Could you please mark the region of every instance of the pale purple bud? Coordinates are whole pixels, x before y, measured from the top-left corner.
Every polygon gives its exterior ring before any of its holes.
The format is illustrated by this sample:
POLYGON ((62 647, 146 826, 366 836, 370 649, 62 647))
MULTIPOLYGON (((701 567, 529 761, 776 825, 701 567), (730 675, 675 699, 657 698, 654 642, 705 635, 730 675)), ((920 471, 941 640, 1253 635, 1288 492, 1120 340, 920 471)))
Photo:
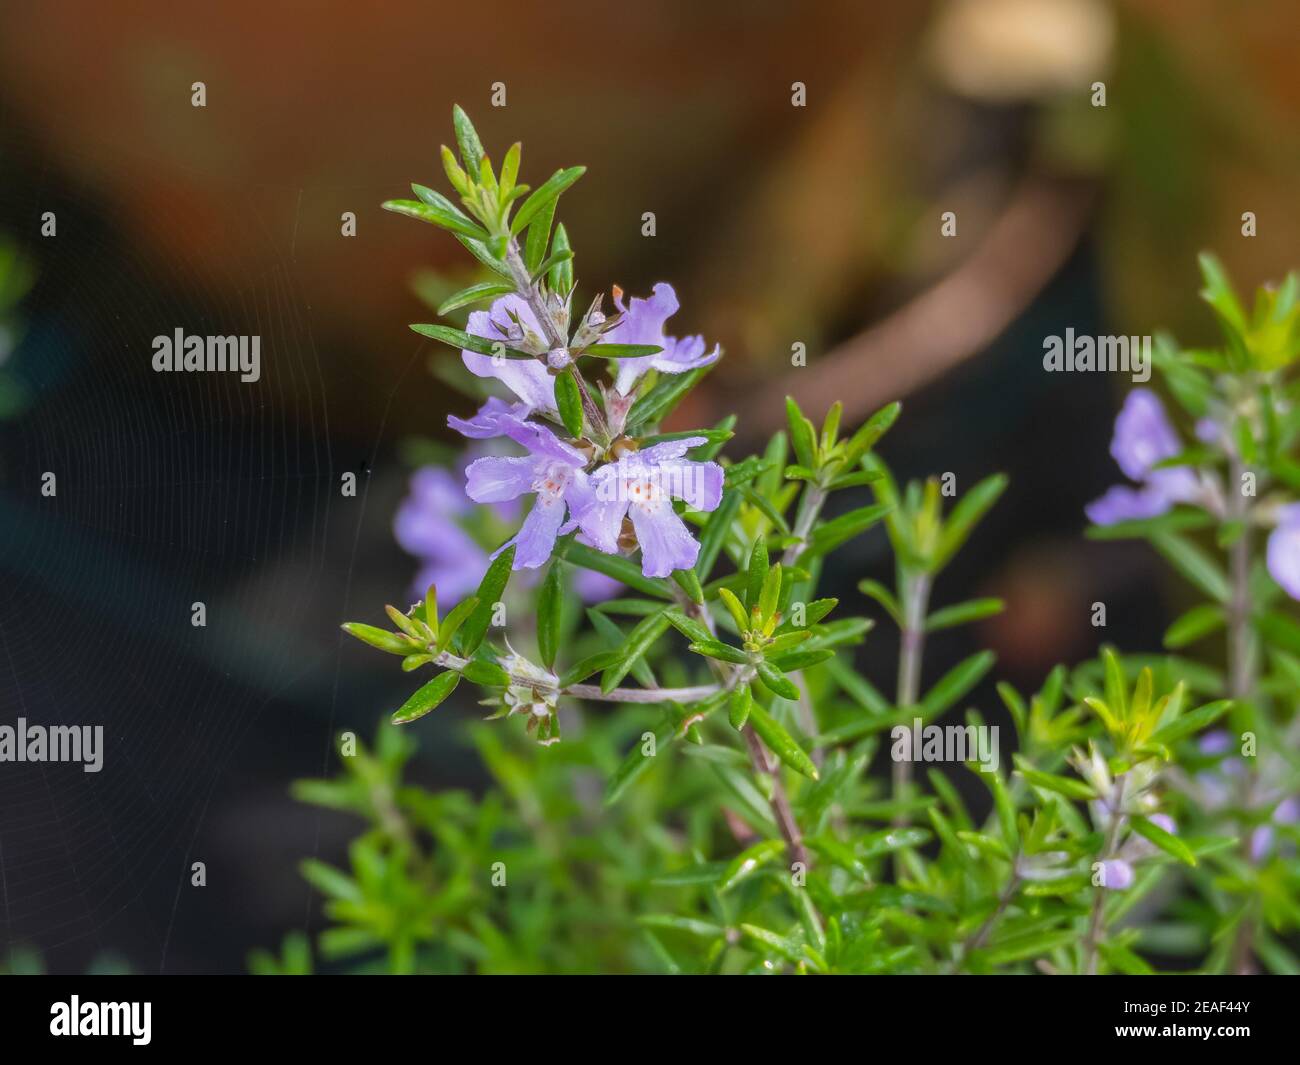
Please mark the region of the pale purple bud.
POLYGON ((1121 859, 1112 859, 1101 863, 1101 886, 1106 889, 1113 890, 1124 890, 1132 886, 1134 879, 1134 873, 1132 867, 1128 862, 1121 859))

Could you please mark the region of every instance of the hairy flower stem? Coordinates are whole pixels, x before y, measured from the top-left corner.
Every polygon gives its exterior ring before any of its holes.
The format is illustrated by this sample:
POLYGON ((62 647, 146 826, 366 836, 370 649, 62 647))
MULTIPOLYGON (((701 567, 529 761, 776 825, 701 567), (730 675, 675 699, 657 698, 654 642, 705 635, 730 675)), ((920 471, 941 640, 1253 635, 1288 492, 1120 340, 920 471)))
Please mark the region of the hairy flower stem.
MULTIPOLYGON (((512 238, 507 246, 506 263, 510 270, 518 295, 528 303, 545 334, 544 338, 551 349, 568 348, 567 319, 563 328, 556 322, 540 290, 530 277, 517 240, 512 238)), ((593 431, 601 440, 606 445, 610 438, 605 418, 592 396, 581 374, 575 372, 573 376, 578 386, 587 420, 593 431)))
MULTIPOLYGON (((901 594, 902 623, 900 629, 900 647, 896 703, 899 711, 915 706, 919 693, 919 683, 925 632, 924 628, 931 587, 931 575, 922 572, 905 575, 902 580, 901 594)), ((911 782, 911 761, 904 759, 892 763, 892 797, 897 805, 907 800, 911 782)), ((906 825, 909 820, 908 814, 902 809, 895 812, 893 823, 899 826, 906 825)))
POLYGON ((807 540, 827 498, 826 490, 817 485, 810 484, 801 498, 798 515, 792 534, 795 539, 786 549, 782 558, 782 566, 787 567, 797 564, 807 546, 807 540))
POLYGON ((658 688, 638 689, 616 688, 604 693, 598 685, 576 684, 559 690, 559 694, 595 701, 626 703, 691 702, 709 698, 724 689, 716 684, 677 688, 658 688))
MULTIPOLYGON (((1106 889, 1104 885, 1096 887, 1085 945, 1084 970, 1087 975, 1096 975, 1099 945, 1104 929, 1104 909, 1106 889)), ((1123 798, 1126 782, 1126 776, 1122 774, 1115 778, 1112 803, 1110 807, 1111 819, 1109 823, 1100 861, 1109 860, 1116 850, 1120 828, 1124 819, 1122 812, 1123 798)))
MULTIPOLYGON (((615 688, 607 692, 596 685, 575 684, 564 687, 547 688, 559 695, 567 695, 587 700, 620 703, 657 703, 670 701, 683 702, 698 701, 716 694, 724 688, 716 684, 676 688, 615 688)), ((437 655, 434 660, 436 664, 452 670, 462 671, 469 661, 446 651, 437 655)), ((537 678, 508 673, 511 683, 530 688, 540 688, 537 678)))
MULTIPOLYGON (((1227 649, 1230 698, 1237 701, 1250 700, 1256 684, 1255 667, 1250 630, 1251 601, 1249 584, 1251 563, 1250 529, 1246 499, 1242 492, 1242 476, 1245 471, 1241 460, 1234 455, 1229 462, 1229 481, 1226 494, 1226 510, 1229 521, 1240 521, 1243 527, 1229 549, 1229 575, 1231 592, 1227 614, 1227 649)), ((1254 971, 1253 953, 1254 919, 1248 914, 1241 919, 1236 931, 1230 962, 1232 971, 1240 975, 1248 975, 1254 971)), ((1240 781, 1240 805, 1247 812, 1253 803, 1255 780, 1255 762, 1251 760, 1240 781)), ((1251 864, 1249 831, 1243 830, 1241 849, 1243 860, 1251 864)))

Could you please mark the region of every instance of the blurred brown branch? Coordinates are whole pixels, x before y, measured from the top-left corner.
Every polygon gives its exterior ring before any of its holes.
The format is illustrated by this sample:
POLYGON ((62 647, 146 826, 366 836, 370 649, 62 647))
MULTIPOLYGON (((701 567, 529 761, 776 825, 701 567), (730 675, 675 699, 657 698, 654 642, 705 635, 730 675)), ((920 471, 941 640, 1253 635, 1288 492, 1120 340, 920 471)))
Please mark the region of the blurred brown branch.
POLYGON ((765 435, 784 425, 784 397, 792 394, 805 410, 821 413, 837 400, 843 401, 846 421, 851 423, 890 401, 907 396, 983 349, 1023 312, 1069 256, 1086 227, 1094 197, 1092 184, 1036 177, 1026 179, 973 253, 955 270, 878 323, 801 368, 793 369, 753 394, 745 429, 756 435, 765 435))

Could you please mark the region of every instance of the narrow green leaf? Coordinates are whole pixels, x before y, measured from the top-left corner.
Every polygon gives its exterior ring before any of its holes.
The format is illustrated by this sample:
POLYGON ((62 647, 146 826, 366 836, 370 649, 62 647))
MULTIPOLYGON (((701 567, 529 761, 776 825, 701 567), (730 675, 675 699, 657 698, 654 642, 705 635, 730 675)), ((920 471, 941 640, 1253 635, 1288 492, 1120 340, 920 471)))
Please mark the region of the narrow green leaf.
POLYGON ((694 641, 689 647, 692 652, 720 660, 737 664, 747 664, 749 660, 748 655, 743 651, 717 640, 694 641))
POLYGON ((571 540, 564 550, 564 558, 571 563, 616 579, 628 587, 657 598, 670 600, 673 596, 667 584, 662 580, 643 576, 640 566, 621 556, 606 554, 571 540))
POLYGON ((656 425, 669 415, 684 396, 689 393, 711 367, 701 367, 683 374, 665 375, 647 392, 635 401, 628 415, 627 431, 634 434, 645 426, 656 425))
POLYGON ((978 523, 997 500, 1007 486, 1008 478, 1002 474, 996 474, 982 480, 959 500, 944 525, 932 563, 936 571, 947 563, 966 541, 978 523))
POLYGON ((815 557, 828 553, 836 547, 866 531, 894 509, 893 504, 881 503, 857 508, 824 523, 814 530, 804 554, 815 557))
POLYGON ((616 649, 609 649, 586 657, 571 667, 560 678, 560 687, 565 688, 580 683, 596 673, 601 672, 620 660, 622 654, 616 649))
POLYGON ((647 914, 637 916, 635 921, 642 926, 680 932, 708 939, 725 936, 726 929, 721 925, 697 919, 667 914, 647 914))
POLYGON ((832 658, 835 652, 828 648, 807 651, 799 651, 770 657, 769 661, 783 672, 788 673, 808 669, 832 658))
POLYGON ((727 609, 739 632, 744 633, 750 629, 750 619, 739 599, 729 588, 719 586, 718 591, 719 597, 727 609))
POLYGON ((765 661, 759 661, 756 666, 758 679, 769 691, 778 696, 791 700, 799 700, 799 690, 778 668, 765 661))
POLYGON ((723 547, 741 503, 741 490, 732 488, 724 490, 720 504, 709 516, 699 535, 700 548, 696 564, 696 573, 703 579, 707 580, 723 547))
POLYGON ((618 663, 608 668, 603 675, 601 687, 603 692, 607 693, 617 687, 636 663, 641 660, 668 627, 669 621, 664 610, 644 618, 632 629, 621 649, 621 656, 618 663))
POLYGON ((1093 789, 1082 781, 1044 772, 1031 768, 1017 755, 1015 759, 1019 772, 1024 779, 1033 786, 1057 793, 1074 800, 1091 801, 1097 797, 1093 789))
POLYGON ((515 545, 511 544, 493 560, 481 581, 476 594, 478 604, 462 625, 459 635, 459 646, 463 655, 469 657, 480 646, 490 624, 496 605, 500 600, 508 582, 516 551, 515 545))
POLYGON ((537 635, 540 656, 546 668, 552 669, 558 653, 564 595, 564 578, 561 560, 557 559, 551 563, 539 594, 538 605, 537 635))
POLYGON ((807 845, 827 860, 849 872, 865 883, 871 883, 870 873, 867 867, 850 846, 830 836, 809 837, 806 841, 807 845))
POLYGON ((1157 532, 1150 535, 1150 542, 1183 576, 1212 598, 1221 603, 1227 603, 1231 596, 1228 580, 1221 567, 1207 554, 1191 541, 1172 532, 1157 532))
POLYGON ((728 864, 717 886, 718 893, 725 893, 750 876, 759 869, 782 855, 785 848, 782 840, 764 840, 744 850, 728 864))
POLYGON ((584 415, 581 394, 572 369, 554 376, 554 393, 557 408, 566 429, 573 438, 583 437, 584 415))
POLYGON ((970 656, 949 671, 928 691, 919 704, 920 715, 928 719, 941 713, 966 695, 988 672, 996 661, 996 655, 990 651, 983 651, 970 656))
POLYGON ((732 692, 729 699, 729 722, 736 731, 740 731, 748 720, 753 703, 751 692, 747 684, 740 684, 732 692))
POLYGON ((504 687, 510 685, 510 675, 498 664, 482 660, 470 660, 461 671, 462 675, 468 680, 482 686, 495 686, 504 687))
POLYGON ((566 299, 573 286, 572 250, 568 239, 566 227, 561 223, 556 225, 551 250, 551 260, 557 260, 556 265, 548 269, 548 278, 551 289, 566 299))
POLYGON ((1121 659, 1113 649, 1108 647, 1103 649, 1105 703, 1110 713, 1122 724, 1128 717, 1128 702, 1127 689, 1121 659))
POLYGON ((893 424, 901 411, 901 403, 894 402, 879 410, 868 419, 848 441, 844 461, 845 467, 852 467, 883 435, 893 424))
POLYGON ((745 606, 751 611, 759 605, 763 585, 769 571, 769 558, 768 551, 764 538, 760 537, 755 540, 751 550, 747 571, 745 606))
POLYGON ((506 358, 515 359, 535 360, 535 356, 527 352, 505 346, 502 342, 490 341, 452 327, 428 323, 417 323, 409 326, 413 331, 455 348, 467 349, 479 353, 493 356, 500 355, 506 358))
POLYGON ((473 220, 467 215, 448 198, 435 190, 417 183, 412 183, 411 188, 421 202, 460 219, 469 224, 473 224, 473 220))
POLYGON ((535 271, 531 277, 531 283, 536 284, 545 276, 549 274, 554 277, 558 268, 570 263, 575 255, 570 248, 563 248, 554 250, 535 271))
POLYGON ((482 144, 472 123, 467 115, 459 105, 453 105, 453 125, 462 160, 467 171, 471 174, 479 174, 484 156, 482 144))
POLYGON ((558 170, 544 183, 529 195, 523 203, 509 226, 511 234, 516 236, 526 226, 547 206, 553 207, 559 196, 585 173, 586 168, 581 166, 558 170))
POLYGON ((470 304, 508 294, 514 291, 514 285, 494 282, 482 282, 464 288, 440 304, 437 310, 438 315, 445 315, 454 310, 461 308, 470 304))
POLYGON ((880 582, 873 579, 864 579, 858 583, 858 589, 880 604, 901 628, 903 624, 902 611, 894 594, 880 582))
POLYGON ((800 466, 813 470, 818 467, 818 453, 814 429, 812 424, 803 414, 793 397, 786 396, 786 408, 790 439, 800 466))
POLYGON ((1129 824, 1135 832, 1165 852, 1188 865, 1197 866, 1196 856, 1185 842, 1145 817, 1134 814, 1129 817, 1129 824))
POLYGON ((777 561, 775 565, 771 566, 763 579, 758 601, 758 607, 760 616, 764 622, 773 617, 777 608, 781 587, 781 563, 777 561))
POLYGON ((938 610, 929 616, 925 624, 926 632, 932 632, 976 621, 1002 612, 1005 605, 1002 599, 995 598, 980 598, 938 610))
POLYGON ((363 623, 349 622, 341 626, 344 631, 355 638, 387 653, 406 656, 420 649, 410 641, 398 634, 363 623))
POLYGON ((424 606, 424 621, 436 634, 439 624, 439 618, 436 585, 431 583, 426 591, 424 606))
POLYGON ((551 230, 557 203, 557 199, 552 199, 549 203, 538 209, 528 228, 524 251, 525 266, 530 276, 535 275, 546 256, 550 244, 551 230))
POLYGON ((608 359, 639 358, 655 355, 663 350, 661 346, 637 344, 595 343, 583 349, 582 354, 608 359))
POLYGON ((1222 607, 1214 604, 1200 604, 1187 611, 1172 623, 1164 634, 1163 642, 1165 647, 1172 650, 1180 649, 1189 645, 1224 626, 1226 622, 1226 614, 1222 607))
POLYGON ((808 755, 783 726, 773 718, 756 702, 751 702, 749 714, 749 722, 754 731, 780 760, 792 769, 814 780, 820 779, 816 766, 808 755))
POLYGON ((668 610, 665 615, 671 625, 690 641, 695 642, 710 642, 714 637, 705 626, 677 610, 668 610))
POLYGON ((481 227, 464 219, 463 215, 452 214, 440 208, 414 200, 397 199, 385 201, 380 206, 385 210, 427 222, 469 238, 485 242, 490 235, 481 227))
POLYGON ((451 646, 451 642, 462 625, 479 604, 478 596, 471 596, 457 605, 443 620, 438 631, 437 645, 441 649, 446 649, 451 646))
POLYGON ((433 710, 453 692, 460 680, 460 674, 453 671, 447 671, 438 675, 418 689, 392 716, 393 724, 407 724, 416 720, 433 710))
POLYGON ((1159 729, 1150 737, 1149 742, 1169 747, 1181 740, 1198 732, 1207 727, 1229 710, 1234 703, 1230 700, 1219 700, 1204 705, 1186 713, 1159 729))
POLYGON ((671 576, 674 581, 686 594, 693 603, 701 605, 705 602, 705 595, 696 572, 692 569, 679 569, 672 572, 671 576))
POLYGON ((509 266, 493 253, 484 242, 456 234, 456 238, 481 264, 507 281, 514 287, 513 279, 509 266))

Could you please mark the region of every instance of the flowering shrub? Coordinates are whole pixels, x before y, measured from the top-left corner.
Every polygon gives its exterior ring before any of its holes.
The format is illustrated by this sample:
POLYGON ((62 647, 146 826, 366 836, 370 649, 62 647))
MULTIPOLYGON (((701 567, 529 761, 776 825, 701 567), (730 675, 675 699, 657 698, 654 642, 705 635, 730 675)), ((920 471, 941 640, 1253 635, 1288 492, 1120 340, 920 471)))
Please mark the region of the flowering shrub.
MULTIPOLYGON (((756 456, 723 456, 735 422, 666 433, 662 424, 721 354, 702 338, 668 335, 678 295, 665 283, 646 296, 577 299, 573 253, 555 204, 584 170, 562 169, 532 192, 519 182, 519 144, 494 167, 463 111, 454 111, 458 153, 442 148, 456 202, 425 186, 385 207, 449 230, 485 268, 487 278, 443 302, 441 314, 476 305, 463 329, 439 323, 411 327, 458 350, 466 369, 500 391, 450 427, 500 449, 469 461, 457 499, 447 475, 426 478, 443 518, 523 503, 505 541, 492 552, 471 589, 447 552, 457 533, 399 515, 399 537, 422 557, 444 555, 421 602, 387 610, 392 627, 347 623, 349 634, 431 676, 391 717, 398 726, 422 719, 466 683, 506 722, 472 729, 495 784, 482 799, 402 785, 411 739, 385 726, 374 752, 345 757, 342 778, 301 783, 299 797, 366 818, 346 872, 311 861, 304 872, 328 899, 322 956, 402 970, 1147 973, 1154 968, 1296 971, 1286 939, 1297 927, 1295 692, 1300 684, 1300 629, 1282 603, 1300 592, 1300 467, 1287 456, 1300 428, 1299 390, 1283 374, 1300 349, 1294 277, 1245 313, 1213 260, 1205 259, 1206 296, 1225 330, 1223 349, 1185 351, 1162 339, 1155 363, 1196 430, 1189 445, 1153 391, 1134 391, 1118 417, 1112 454, 1133 486, 1117 486, 1088 508, 1095 537, 1143 536, 1206 597, 1166 633, 1171 653, 1226 631, 1227 670, 1180 655, 1128 655, 1107 647, 1098 660, 1053 670, 1036 694, 997 685, 1013 736, 1003 752, 998 727, 964 702, 996 664, 980 652, 921 689, 926 635, 1000 612, 996 598, 941 605, 944 570, 1006 486, 995 473, 947 505, 938 480, 900 485, 873 449, 900 413, 893 403, 858 427, 841 427, 838 404, 814 423, 790 400, 787 426, 756 456), (837 588, 818 591, 825 556, 882 524, 896 560, 895 586, 859 585, 901 633, 897 680, 891 690, 855 669, 853 653, 876 619, 843 615, 837 588), (581 617, 567 590, 582 571, 614 579, 622 588, 581 617), (520 619, 499 608, 507 588, 541 571, 520 619), (970 783, 930 767, 921 780, 915 762, 953 761, 970 783), (870 494, 827 520, 828 498, 870 494), (548 750, 519 749, 511 717, 548 750), (1264 558, 1255 542, 1272 525, 1264 558)), ((290 965, 262 955, 259 969, 304 968, 299 942, 290 965)))

